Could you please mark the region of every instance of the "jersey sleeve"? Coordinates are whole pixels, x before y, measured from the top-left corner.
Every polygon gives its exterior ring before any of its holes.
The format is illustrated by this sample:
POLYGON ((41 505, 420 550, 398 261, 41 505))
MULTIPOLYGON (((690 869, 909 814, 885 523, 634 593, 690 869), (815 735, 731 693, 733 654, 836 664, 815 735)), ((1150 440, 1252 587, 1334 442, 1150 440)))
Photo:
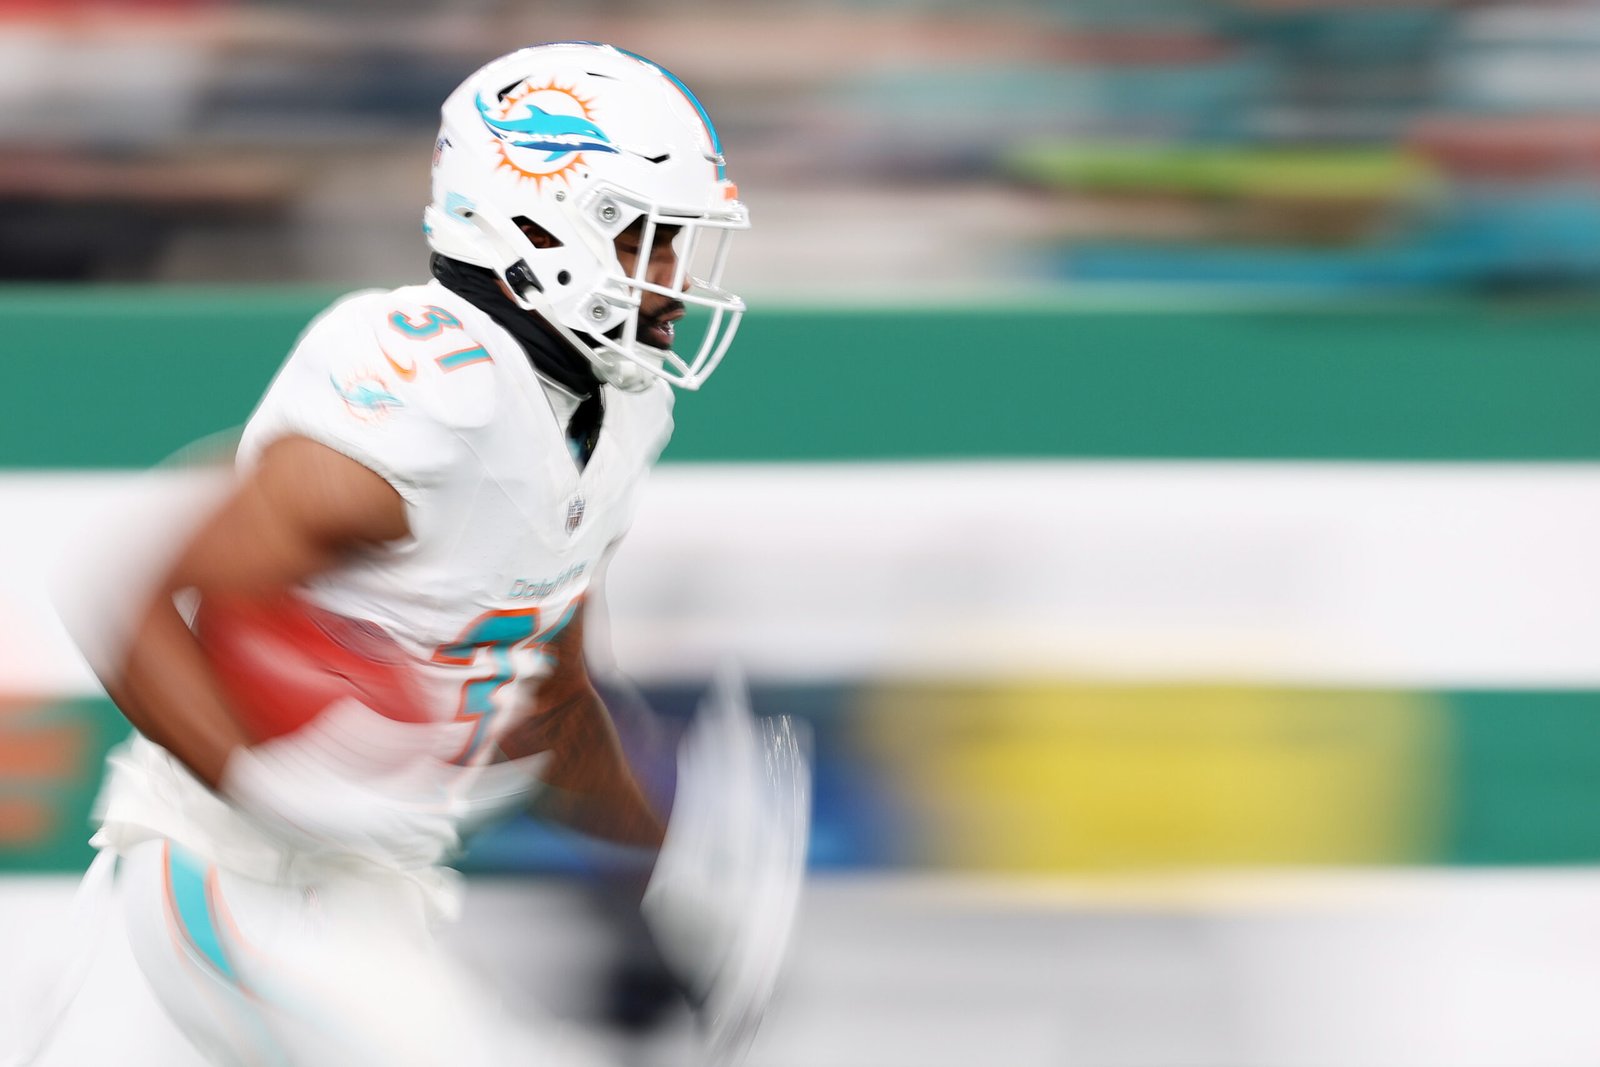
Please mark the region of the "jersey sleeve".
POLYGON ((428 395, 431 378, 419 380, 419 362, 403 343, 389 343, 373 326, 383 294, 362 294, 337 304, 314 321, 292 351, 246 426, 237 456, 241 465, 250 466, 270 442, 286 436, 301 436, 317 441, 361 463, 389 481, 408 502, 416 504, 422 492, 441 483, 464 452, 458 429, 442 416, 436 400, 428 395))

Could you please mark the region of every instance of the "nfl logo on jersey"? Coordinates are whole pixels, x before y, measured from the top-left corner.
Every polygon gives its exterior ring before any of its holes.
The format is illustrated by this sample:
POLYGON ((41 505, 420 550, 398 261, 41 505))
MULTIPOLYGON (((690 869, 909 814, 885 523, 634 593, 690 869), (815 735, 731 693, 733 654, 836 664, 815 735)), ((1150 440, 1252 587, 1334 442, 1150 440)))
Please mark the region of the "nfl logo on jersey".
POLYGON ((585 502, 582 496, 574 496, 568 504, 565 526, 566 531, 569 535, 574 532, 580 524, 584 516, 585 502))

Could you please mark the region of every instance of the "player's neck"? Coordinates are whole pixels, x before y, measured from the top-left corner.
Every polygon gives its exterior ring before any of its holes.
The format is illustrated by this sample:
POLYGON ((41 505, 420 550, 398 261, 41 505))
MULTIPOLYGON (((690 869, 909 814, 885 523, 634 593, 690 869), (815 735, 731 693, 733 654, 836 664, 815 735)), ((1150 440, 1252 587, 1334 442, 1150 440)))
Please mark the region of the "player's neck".
POLYGON ((517 341, 542 379, 576 399, 586 398, 600 389, 600 383, 588 360, 550 330, 537 314, 526 311, 504 294, 493 271, 434 254, 431 261, 432 272, 439 282, 486 314, 517 341))

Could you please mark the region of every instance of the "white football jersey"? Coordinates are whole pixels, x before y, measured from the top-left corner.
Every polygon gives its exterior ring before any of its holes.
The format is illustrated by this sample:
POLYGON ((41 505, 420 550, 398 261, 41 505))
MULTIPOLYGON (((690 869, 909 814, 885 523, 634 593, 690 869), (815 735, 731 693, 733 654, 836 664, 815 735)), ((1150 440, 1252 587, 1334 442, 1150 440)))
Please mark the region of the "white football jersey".
POLYGON ((437 282, 421 286, 349 296, 313 323, 265 395, 243 434, 238 462, 250 465, 269 442, 289 434, 310 437, 349 456, 385 477, 406 500, 412 536, 321 576, 308 587, 310 599, 334 613, 375 622, 413 651, 428 668, 435 692, 461 727, 459 761, 483 757, 525 693, 522 684, 547 666, 538 649, 564 626, 606 553, 630 523, 643 480, 670 436, 673 393, 663 382, 639 394, 606 388, 604 424, 594 454, 580 471, 542 382, 518 343, 481 311, 437 282))
MULTIPOLYGON (((608 551, 629 526, 644 478, 671 434, 673 392, 664 382, 636 394, 605 387, 603 428, 587 465, 579 469, 545 386, 517 341, 481 311, 437 282, 395 290, 356 293, 339 301, 310 324, 245 427, 236 462, 246 470, 274 440, 295 434, 321 442, 384 476, 406 501, 411 534, 320 575, 304 590, 309 599, 330 611, 377 624, 416 654, 441 720, 452 722, 445 757, 468 767, 490 759, 496 738, 529 706, 530 688, 551 665, 540 649, 568 623, 608 551)), ((163 750, 139 741, 114 757, 104 800, 105 843, 125 845, 151 831, 176 838, 213 859, 259 870, 253 833, 163 750)))

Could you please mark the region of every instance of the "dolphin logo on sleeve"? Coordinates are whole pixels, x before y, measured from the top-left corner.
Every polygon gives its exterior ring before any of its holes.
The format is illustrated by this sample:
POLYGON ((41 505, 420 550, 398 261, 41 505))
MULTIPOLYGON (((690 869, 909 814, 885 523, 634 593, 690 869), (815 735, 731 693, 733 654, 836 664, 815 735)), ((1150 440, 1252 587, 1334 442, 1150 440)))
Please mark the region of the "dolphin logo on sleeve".
POLYGON ((480 95, 476 99, 476 105, 483 121, 496 136, 516 147, 549 152, 547 161, 556 159, 563 155, 581 151, 618 152, 604 132, 594 123, 584 118, 550 113, 530 103, 522 103, 527 112, 526 117, 511 119, 495 118, 480 95))
POLYGON ((361 375, 343 382, 330 374, 330 380, 335 391, 351 414, 364 421, 369 421, 386 416, 392 408, 405 406, 402 400, 387 389, 382 380, 368 375, 361 375))

